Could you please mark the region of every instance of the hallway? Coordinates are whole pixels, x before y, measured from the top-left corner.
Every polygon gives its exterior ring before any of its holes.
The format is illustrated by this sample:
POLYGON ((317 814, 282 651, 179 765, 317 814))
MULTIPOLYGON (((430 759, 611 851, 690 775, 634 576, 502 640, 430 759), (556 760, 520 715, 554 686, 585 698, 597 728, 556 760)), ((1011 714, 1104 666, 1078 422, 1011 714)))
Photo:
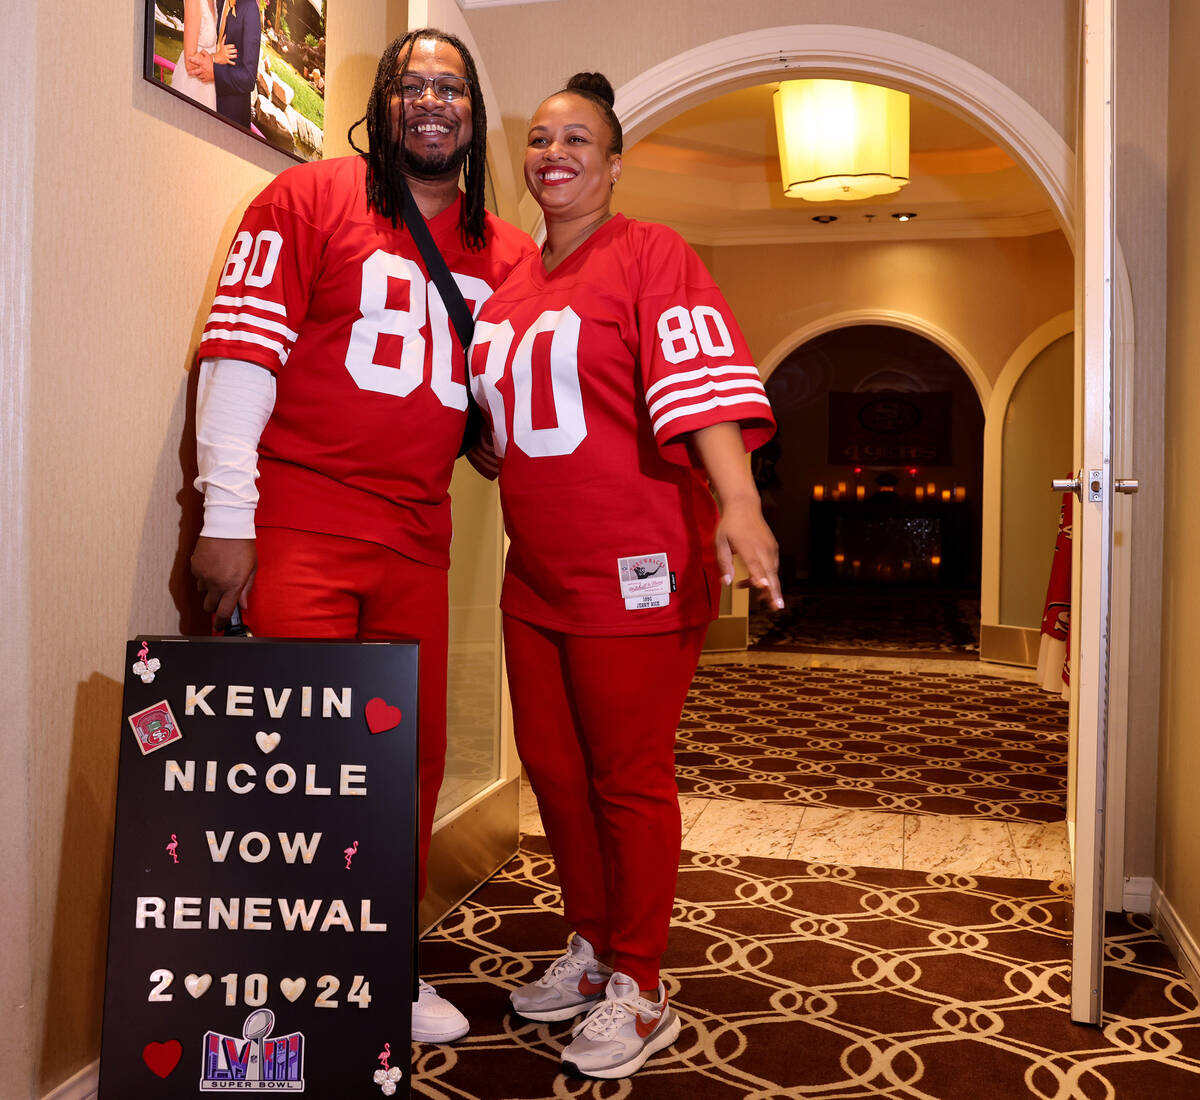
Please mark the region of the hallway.
MULTIPOLYGON (((1109 916, 1105 1028, 1081 1028, 1068 1020, 1069 880, 1065 822, 869 810, 731 797, 727 794, 681 795, 685 832, 673 929, 663 977, 685 1027, 671 1057, 656 1055, 636 1077, 623 1082, 584 1081, 557 1074, 557 1056, 571 1024, 535 1024, 508 1013, 506 991, 534 975, 559 952, 563 933, 556 882, 534 801, 524 790, 521 852, 422 941, 422 970, 469 1014, 473 1032, 452 1048, 414 1047, 413 1094, 443 1100, 556 1100, 560 1098, 670 1100, 802 1100, 809 1097, 969 1100, 1041 1097, 1059 1100, 1182 1100, 1200 1093, 1200 1010, 1195 997, 1145 917, 1109 916)), ((877 675, 940 675, 1024 684, 1030 673, 972 662, 788 653, 705 656, 697 681, 750 669, 838 669, 877 675)), ((682 726, 701 697, 694 689, 682 726)))

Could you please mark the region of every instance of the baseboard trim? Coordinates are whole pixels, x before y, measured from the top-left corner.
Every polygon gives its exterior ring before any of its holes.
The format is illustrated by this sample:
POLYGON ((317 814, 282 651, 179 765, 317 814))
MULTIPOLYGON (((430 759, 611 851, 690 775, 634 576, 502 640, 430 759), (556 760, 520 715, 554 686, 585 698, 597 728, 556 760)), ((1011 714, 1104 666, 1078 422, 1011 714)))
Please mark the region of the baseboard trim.
POLYGON ((42 1100, 95 1100, 98 1090, 99 1060, 96 1060, 45 1096, 42 1100))
POLYGON ((1149 877, 1125 877, 1122 895, 1122 907, 1124 911, 1139 914, 1151 914, 1153 910, 1153 894, 1154 886, 1153 879, 1149 877))
POLYGON ((1169 947, 1193 992, 1200 996, 1200 946, 1157 883, 1152 884, 1152 911, 1155 928, 1169 947))

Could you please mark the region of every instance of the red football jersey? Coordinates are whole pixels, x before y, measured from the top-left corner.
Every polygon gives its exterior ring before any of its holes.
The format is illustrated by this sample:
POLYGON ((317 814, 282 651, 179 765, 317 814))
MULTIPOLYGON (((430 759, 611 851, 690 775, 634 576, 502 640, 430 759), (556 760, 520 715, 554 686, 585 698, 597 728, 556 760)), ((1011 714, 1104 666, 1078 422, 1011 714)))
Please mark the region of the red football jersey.
MULTIPOLYGON (((297 166, 282 173, 249 206, 233 241, 203 335, 199 354, 249 360, 277 375, 277 401, 260 441, 257 524, 346 536, 381 543, 426 564, 447 567, 451 524, 448 486, 466 418, 465 360, 443 303, 431 283, 411 234, 366 207, 364 159, 354 156, 297 166)), ((488 215, 486 248, 478 253, 465 248, 459 229, 460 197, 428 226, 473 313, 534 245, 525 233, 488 215)))
POLYGON ((617 214, 549 275, 536 254, 521 264, 482 309, 471 352, 471 383, 490 428, 510 544, 501 605, 507 614, 563 632, 598 635, 658 633, 700 625, 717 616, 719 587, 713 540, 717 509, 687 437, 697 429, 728 420, 740 423, 747 449, 757 447, 774 433, 774 419, 760 379, 731 311, 698 257, 675 232, 656 224, 634 222, 617 214))

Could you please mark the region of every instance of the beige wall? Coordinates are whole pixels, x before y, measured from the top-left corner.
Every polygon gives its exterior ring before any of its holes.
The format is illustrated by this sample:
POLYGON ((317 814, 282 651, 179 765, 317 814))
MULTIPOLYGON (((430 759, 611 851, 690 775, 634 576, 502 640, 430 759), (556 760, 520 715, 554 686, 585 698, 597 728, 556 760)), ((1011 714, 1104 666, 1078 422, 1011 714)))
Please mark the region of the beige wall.
MULTIPOLYGON (((112 812, 125 638, 136 632, 177 633, 195 512, 184 432, 190 363, 218 270, 241 209, 270 176, 292 162, 141 80, 142 5, 126 5, 121 13, 52 0, 37 5, 37 24, 17 21, 19 56, 36 59, 38 72, 61 75, 65 59, 105 59, 73 72, 70 99, 39 93, 24 119, 24 137, 35 142, 27 195, 32 197, 32 235, 23 258, 32 276, 23 437, 14 452, 25 460, 25 494, 14 508, 28 535, 21 561, 5 564, 6 589, 22 584, 32 595, 31 623, 6 621, 5 647, 26 664, 17 702, 31 717, 21 731, 33 761, 23 795, 28 805, 26 846, 5 867, 16 892, 5 901, 32 916, 26 989, 5 987, 6 1018, 22 1006, 25 1050, 0 1049, 4 1095, 41 1095, 97 1056, 104 963, 112 812)), ((345 150, 344 133, 364 102, 385 32, 386 0, 336 5, 331 18, 327 152, 345 150)), ((20 742, 5 759, 21 762, 20 742)))
POLYGON ((1200 10, 1195 5, 1175 4, 1172 9, 1171 34, 1169 215, 1172 232, 1169 253, 1168 288, 1165 520, 1163 531, 1164 603, 1162 681, 1162 733, 1160 747, 1156 881, 1186 927, 1200 939, 1200 818, 1194 793, 1200 770, 1200 641, 1195 622, 1200 602, 1200 516, 1193 489, 1200 449, 1200 318, 1195 304, 1200 300, 1200 139, 1196 132, 1194 106, 1200 94, 1200 74, 1195 63, 1194 46, 1200 38, 1200 10))
POLYGON ((994 382, 1017 346, 1042 323, 1072 306, 1073 258, 1060 232, 1025 238, 914 241, 910 243, 865 243, 719 247, 711 250, 711 269, 745 331, 751 350, 760 361, 783 340, 828 318, 851 312, 898 316, 944 334, 966 351, 989 384, 994 382))
POLYGON ((962 57, 1020 92, 1068 142, 1072 142, 1075 61, 1078 31, 1077 0, 1007 0, 1002 4, 981 0, 950 5, 943 0, 858 0, 852 5, 840 0, 758 0, 754 3, 730 3, 726 0, 668 0, 652 5, 638 0, 557 0, 553 2, 472 9, 468 17, 500 98, 515 165, 521 164, 526 123, 535 106, 577 70, 603 70, 616 88, 652 67, 684 51, 717 39, 764 28, 810 24, 855 24, 915 38, 962 57))
POLYGON ((1038 629, 1042 618, 1062 499, 1048 490, 1050 479, 1070 477, 1072 457, 1070 418, 1074 388, 1074 340, 1067 335, 1052 343, 1029 364, 1013 391, 1005 417, 1003 433, 1003 469, 1001 494, 999 623, 1038 629))

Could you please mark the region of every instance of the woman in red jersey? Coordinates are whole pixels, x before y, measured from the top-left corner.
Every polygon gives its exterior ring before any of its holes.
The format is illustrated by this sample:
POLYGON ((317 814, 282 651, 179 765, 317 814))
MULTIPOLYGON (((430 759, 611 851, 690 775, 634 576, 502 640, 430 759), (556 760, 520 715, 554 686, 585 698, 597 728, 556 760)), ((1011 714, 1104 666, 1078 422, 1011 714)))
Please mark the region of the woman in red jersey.
POLYGON ((659 975, 673 904, 681 834, 673 751, 676 727, 709 622, 717 616, 721 582, 731 583, 735 551, 746 565, 750 583, 771 606, 781 607, 775 540, 765 523, 745 454, 772 436, 774 420, 756 368, 728 306, 694 252, 671 230, 611 213, 611 191, 621 172, 622 137, 609 82, 597 74, 580 74, 539 107, 530 124, 524 178, 546 217, 545 248, 519 264, 481 311, 471 354, 472 386, 490 428, 510 546, 501 603, 516 737, 557 866, 572 941, 542 977, 510 994, 515 1011, 534 1020, 564 1020, 587 1012, 562 1055, 566 1069, 598 1078, 626 1077, 675 1040, 681 1027, 659 975))

